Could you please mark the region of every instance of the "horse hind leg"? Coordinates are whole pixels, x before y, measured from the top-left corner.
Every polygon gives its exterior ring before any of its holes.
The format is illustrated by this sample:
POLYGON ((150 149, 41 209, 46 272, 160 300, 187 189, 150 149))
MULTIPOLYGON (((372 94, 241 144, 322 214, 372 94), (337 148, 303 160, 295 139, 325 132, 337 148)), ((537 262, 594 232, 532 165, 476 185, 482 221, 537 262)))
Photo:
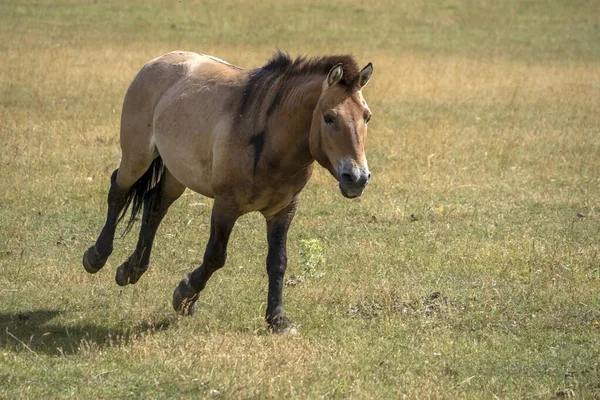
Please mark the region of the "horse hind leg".
POLYGON ((157 98, 141 72, 131 84, 124 99, 121 121, 120 140, 122 155, 119 168, 113 172, 108 198, 108 208, 106 222, 95 244, 86 251, 83 257, 84 268, 90 273, 96 273, 103 267, 112 251, 115 231, 118 223, 124 216, 128 208, 132 205, 132 213, 124 233, 130 229, 137 213, 143 204, 143 196, 151 187, 158 167, 162 167, 162 161, 152 141, 153 106, 157 98))
POLYGON ((108 207, 106 220, 103 228, 96 242, 84 254, 82 262, 86 271, 92 274, 97 273, 105 264, 113 249, 113 244, 116 227, 126 213, 128 208, 132 205, 132 215, 124 232, 129 230, 141 205, 143 196, 158 167, 162 167, 162 162, 159 158, 154 160, 155 156, 147 154, 139 154, 132 158, 124 153, 119 168, 115 170, 111 176, 111 184, 108 195, 108 207), (149 168, 154 163, 155 168, 149 168))
POLYGON ((160 224, 167 212, 171 204, 181 196, 185 189, 184 185, 177 181, 167 169, 165 169, 155 186, 145 194, 143 201, 143 210, 142 223, 136 248, 130 257, 122 264, 118 268, 116 272, 115 279, 118 285, 123 286, 130 284, 135 284, 149 267, 150 256, 155 235, 160 224))
POLYGON ((88 249, 84 254, 83 259, 83 266, 87 272, 93 274, 98 272, 105 264, 113 249, 113 243, 116 227, 120 219, 120 216, 127 202, 129 194, 129 187, 123 187, 117 183, 117 178, 119 169, 116 169, 111 176, 111 184, 108 195, 108 208, 106 221, 102 230, 95 244, 88 249))

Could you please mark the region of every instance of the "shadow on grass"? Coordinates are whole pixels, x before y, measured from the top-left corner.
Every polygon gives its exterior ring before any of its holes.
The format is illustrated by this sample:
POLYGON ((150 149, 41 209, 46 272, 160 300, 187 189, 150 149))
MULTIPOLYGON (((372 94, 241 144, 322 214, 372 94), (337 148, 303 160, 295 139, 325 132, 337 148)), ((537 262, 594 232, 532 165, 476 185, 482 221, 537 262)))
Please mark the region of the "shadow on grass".
POLYGON ((168 329, 173 320, 163 320, 152 323, 145 323, 114 329, 91 324, 82 324, 58 322, 52 321, 63 312, 59 310, 38 310, 28 312, 0 314, 0 349, 18 352, 40 353, 51 355, 69 355, 76 354, 89 349, 125 345, 138 338, 168 329))

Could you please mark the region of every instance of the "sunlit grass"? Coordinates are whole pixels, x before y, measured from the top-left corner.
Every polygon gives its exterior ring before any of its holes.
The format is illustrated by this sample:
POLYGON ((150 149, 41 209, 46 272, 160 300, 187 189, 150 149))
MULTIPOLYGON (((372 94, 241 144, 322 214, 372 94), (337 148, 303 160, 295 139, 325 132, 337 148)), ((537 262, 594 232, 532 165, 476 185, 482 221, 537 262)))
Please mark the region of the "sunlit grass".
POLYGON ((78 397, 371 398, 551 398, 559 393, 588 398, 600 395, 600 258, 600 70, 598 6, 595 2, 432 1, 421 4, 377 0, 366 3, 246 2, 6 2, 0 3, 0 169, 3 179, 0 194, 0 398, 78 397), (266 236, 261 215, 244 215, 233 231, 226 267, 217 273, 203 292, 194 318, 177 318, 170 305, 171 293, 181 277, 199 265, 208 235, 211 200, 187 191, 172 208, 158 233, 150 270, 137 285, 122 289, 114 284, 114 270, 135 246, 135 234, 117 239, 113 256, 100 274, 88 276, 80 265, 83 252, 95 239, 103 223, 109 176, 119 161, 118 129, 122 97, 133 76, 146 61, 175 48, 210 53, 247 68, 262 65, 277 47, 295 54, 354 53, 361 63, 373 62, 376 74, 364 93, 373 112, 367 149, 373 180, 362 199, 351 201, 342 198, 328 172, 318 169, 304 193, 290 233, 288 277, 302 277, 284 289, 286 311, 300 327, 300 337, 282 338, 267 334, 263 318, 266 300, 266 236))

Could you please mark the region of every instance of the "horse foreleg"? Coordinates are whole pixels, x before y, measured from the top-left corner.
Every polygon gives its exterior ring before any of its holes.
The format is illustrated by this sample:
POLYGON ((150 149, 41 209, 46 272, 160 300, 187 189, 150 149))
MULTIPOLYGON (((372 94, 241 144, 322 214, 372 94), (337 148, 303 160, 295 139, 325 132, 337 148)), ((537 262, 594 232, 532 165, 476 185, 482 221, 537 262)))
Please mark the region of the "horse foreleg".
POLYGON ((173 294, 173 307, 180 315, 192 315, 195 310, 195 305, 200 293, 204 288, 208 280, 214 272, 224 266, 226 260, 228 240, 234 225, 238 217, 237 208, 224 206, 228 204, 216 198, 212 211, 210 236, 201 266, 195 270, 179 283, 173 294))
POLYGON ((123 286, 130 284, 135 284, 148 268, 150 260, 150 256, 156 232, 170 205, 182 195, 186 187, 175 179, 169 171, 165 170, 164 176, 157 186, 152 189, 144 198, 142 222, 136 249, 128 259, 117 268, 115 279, 118 285, 123 286))
POLYGON ((266 321, 273 332, 281 334, 297 334, 296 326, 284 315, 282 300, 282 293, 284 281, 284 276, 287 265, 287 236, 290 225, 295 214, 297 202, 297 197, 292 203, 273 217, 267 220, 268 255, 266 262, 269 281, 266 315, 266 321))
POLYGON ((99 271, 105 264, 113 249, 114 235, 120 214, 127 201, 129 188, 121 188, 117 182, 117 177, 118 169, 116 169, 111 176, 111 185, 107 199, 108 205, 107 218, 103 228, 95 244, 88 249, 84 254, 83 259, 83 265, 86 271, 93 274, 99 271))

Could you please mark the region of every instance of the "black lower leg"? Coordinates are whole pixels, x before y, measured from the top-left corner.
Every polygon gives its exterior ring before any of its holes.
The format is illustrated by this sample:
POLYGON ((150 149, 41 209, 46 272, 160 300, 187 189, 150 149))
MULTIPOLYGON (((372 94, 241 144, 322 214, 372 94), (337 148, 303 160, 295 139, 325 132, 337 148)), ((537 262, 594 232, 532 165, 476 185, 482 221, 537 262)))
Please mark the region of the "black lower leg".
POLYGON ((116 181, 118 169, 113 172, 111 179, 111 186, 109 190, 107 202, 108 202, 108 208, 106 221, 102 230, 95 244, 86 251, 83 258, 83 264, 86 270, 91 273, 96 273, 104 266, 113 249, 113 244, 116 227, 119 219, 120 214, 127 201, 129 190, 120 188, 116 181))
POLYGON ((146 195, 144 199, 142 221, 138 240, 135 251, 132 254, 117 270, 116 275, 116 283, 122 286, 129 284, 135 284, 148 268, 154 239, 159 226, 170 206, 183 192, 185 188, 178 183, 175 183, 168 171, 165 174, 165 181, 162 181, 150 191, 146 195))
POLYGON ((287 265, 287 234, 296 209, 296 201, 295 201, 283 210, 273 218, 267 221, 267 232, 269 249, 267 259, 267 271, 269 280, 269 284, 266 315, 265 319, 271 329, 277 333, 291 332, 295 328, 291 322, 284 314, 282 299, 282 295, 284 280, 284 276, 287 265))
POLYGON ((189 281, 192 287, 198 292, 203 290, 208 280, 214 272, 224 266, 227 255, 227 247, 229 236, 235 220, 213 215, 211 219, 211 233, 203 259, 202 265, 191 273, 189 277, 189 281))
POLYGON ((155 235, 159 225, 166 213, 168 206, 164 207, 160 192, 160 187, 155 187, 146 197, 144 201, 142 223, 136 248, 130 257, 117 269, 116 276, 116 282, 122 286, 129 284, 135 284, 147 269, 149 264, 150 256, 155 235))
POLYGON ((221 213, 214 209, 211 218, 211 231, 209 240, 201 266, 195 270, 185 279, 180 282, 173 295, 173 305, 176 311, 183 315, 191 315, 194 311, 194 306, 199 294, 205 287, 207 282, 214 272, 220 268, 225 264, 227 253, 227 246, 230 234, 237 218, 237 215, 221 213))
POLYGON ((265 320, 271 325, 278 316, 283 316, 282 295, 284 274, 287 266, 286 241, 285 236, 281 236, 281 229, 275 229, 280 232, 274 232, 272 236, 278 236, 269 241, 269 250, 267 258, 267 272, 269 280, 267 306, 265 320))

